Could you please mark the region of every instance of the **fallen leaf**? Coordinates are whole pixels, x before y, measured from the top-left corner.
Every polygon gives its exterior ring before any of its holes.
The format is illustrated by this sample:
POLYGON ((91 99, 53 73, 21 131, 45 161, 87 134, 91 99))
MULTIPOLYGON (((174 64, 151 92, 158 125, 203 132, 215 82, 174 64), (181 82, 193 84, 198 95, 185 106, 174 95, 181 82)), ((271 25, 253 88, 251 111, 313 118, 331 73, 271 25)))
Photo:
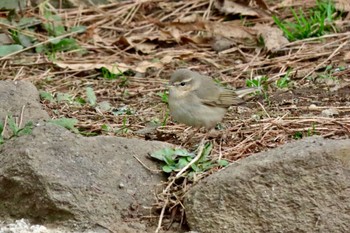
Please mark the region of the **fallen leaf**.
POLYGON ((350 51, 346 52, 344 56, 344 60, 350 60, 350 51))
MULTIPOLYGON (((214 2, 214 6, 221 12, 225 14, 237 14, 245 16, 256 16, 256 17, 260 15, 256 10, 252 8, 247 5, 240 3, 238 3, 233 0, 217 0, 214 2)), ((248 2, 249 4, 249 1, 245 1, 248 2)))
POLYGON ((350 1, 348 0, 335 0, 335 8, 338 10, 345 12, 349 12, 350 10, 350 1))
POLYGON ((267 10, 269 10, 269 8, 265 1, 263 0, 255 0, 256 4, 261 8, 267 10))
POLYGON ((289 42, 286 37, 283 36, 283 32, 278 28, 272 27, 268 25, 258 24, 253 27, 257 30, 258 35, 260 35, 264 40, 265 47, 270 51, 278 51, 280 48, 289 43, 289 42))
POLYGON ((173 27, 173 28, 170 29, 169 32, 176 42, 179 43, 181 42, 181 34, 180 30, 177 30, 179 29, 173 27))
POLYGON ((246 38, 253 39, 254 30, 251 29, 246 27, 236 25, 229 22, 222 23, 220 22, 208 22, 206 25, 207 29, 215 36, 221 36, 229 38, 246 38))
POLYGON ((81 71, 86 70, 100 69, 103 67, 107 69, 112 73, 117 74, 119 74, 131 69, 131 68, 129 65, 122 63, 109 64, 95 63, 72 63, 74 62, 68 63, 55 61, 54 64, 61 68, 67 68, 73 70, 81 71))
POLYGON ((10 36, 8 34, 4 33, 0 33, 0 45, 8 45, 13 43, 14 42, 10 36))
POLYGON ((66 69, 66 68, 77 71, 90 70, 105 68, 109 71, 114 74, 119 74, 129 70, 132 70, 141 73, 145 73, 147 69, 152 67, 154 68, 161 69, 164 65, 169 63, 175 58, 182 58, 189 55, 193 54, 193 51, 189 50, 170 50, 168 51, 161 51, 163 52, 156 55, 162 59, 153 59, 153 61, 145 61, 135 62, 134 64, 116 63, 112 64, 94 63, 85 63, 71 62, 73 61, 67 62, 62 62, 56 61, 54 62, 58 67, 66 69))
POLYGON ((199 15, 195 14, 193 14, 183 17, 179 18, 177 22, 184 23, 192 23, 197 22, 201 20, 201 17, 199 15))
POLYGON ((123 45, 124 47, 128 47, 133 48, 137 51, 139 51, 145 54, 148 54, 154 51, 154 50, 157 46, 157 44, 146 42, 150 39, 147 36, 143 35, 135 35, 127 37, 123 36, 122 36, 117 40, 119 41, 112 43, 118 45, 123 45))

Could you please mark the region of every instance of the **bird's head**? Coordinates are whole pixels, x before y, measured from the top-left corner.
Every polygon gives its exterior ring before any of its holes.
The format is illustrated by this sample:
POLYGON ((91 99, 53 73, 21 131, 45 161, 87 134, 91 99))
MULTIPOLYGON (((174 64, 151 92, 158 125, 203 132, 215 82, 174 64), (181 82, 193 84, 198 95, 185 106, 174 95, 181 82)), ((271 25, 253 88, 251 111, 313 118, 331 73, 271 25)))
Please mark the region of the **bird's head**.
POLYGON ((200 76, 198 73, 191 71, 187 69, 177 69, 172 75, 169 82, 169 87, 171 95, 175 97, 180 97, 187 96, 190 92, 195 90, 199 87, 200 83, 200 76))

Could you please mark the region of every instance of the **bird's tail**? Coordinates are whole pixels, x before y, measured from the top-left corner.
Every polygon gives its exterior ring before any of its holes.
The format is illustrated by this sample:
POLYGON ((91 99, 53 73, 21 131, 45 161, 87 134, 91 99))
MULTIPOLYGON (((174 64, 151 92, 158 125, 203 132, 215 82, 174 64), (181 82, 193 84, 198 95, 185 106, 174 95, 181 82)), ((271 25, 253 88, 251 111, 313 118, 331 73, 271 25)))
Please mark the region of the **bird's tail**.
POLYGON ((253 93, 262 91, 261 90, 261 88, 257 87, 249 87, 251 88, 246 88, 235 90, 235 92, 237 95, 237 96, 241 98, 247 95, 253 93))

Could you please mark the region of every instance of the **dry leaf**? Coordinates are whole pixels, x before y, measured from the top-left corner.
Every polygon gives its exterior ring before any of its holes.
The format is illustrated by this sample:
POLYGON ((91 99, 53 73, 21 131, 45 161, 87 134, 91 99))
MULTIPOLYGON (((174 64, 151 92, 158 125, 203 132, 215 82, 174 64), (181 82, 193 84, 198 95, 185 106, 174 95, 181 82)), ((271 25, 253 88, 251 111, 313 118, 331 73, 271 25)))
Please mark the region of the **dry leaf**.
POLYGON ((201 20, 201 17, 196 14, 191 14, 191 15, 179 18, 180 19, 176 22, 185 23, 193 23, 197 22, 201 20))
POLYGON ((86 70, 100 69, 103 67, 109 70, 111 73, 118 74, 122 72, 124 72, 130 69, 131 69, 129 65, 122 63, 111 64, 93 63, 68 63, 55 61, 54 64, 61 68, 67 68, 73 70, 81 71, 86 70))
POLYGON ((350 51, 346 52, 344 56, 344 60, 350 60, 350 51))
POLYGON ((94 63, 81 63, 75 62, 77 63, 71 62, 57 62, 59 61, 54 62, 58 67, 63 68, 67 68, 73 70, 79 71, 88 70, 101 69, 102 67, 108 69, 111 73, 118 74, 124 72, 128 70, 132 70, 141 73, 145 73, 148 68, 154 68, 161 69, 164 65, 169 63, 175 58, 182 58, 189 55, 193 54, 193 51, 189 50, 173 50, 169 51, 163 51, 162 54, 157 55, 161 57, 163 53, 167 54, 158 61, 142 61, 138 63, 133 64, 117 63, 112 64, 94 63))
MULTIPOLYGON (((205 21, 198 19, 197 21, 191 22, 173 22, 169 24, 166 24, 167 27, 174 27, 180 30, 185 32, 192 31, 198 31, 205 30, 205 21)), ((164 24, 163 26, 165 26, 164 24)))
POLYGON ((164 64, 160 62, 155 62, 143 61, 135 65, 129 65, 122 63, 106 64, 86 63, 82 64, 76 63, 71 63, 55 62, 56 65, 62 68, 68 68, 72 70, 82 71, 83 70, 89 70, 105 68, 109 71, 114 74, 119 74, 124 72, 128 70, 132 70, 141 73, 145 73, 147 69, 153 67, 158 69, 162 68, 164 64))
POLYGON ((285 45, 289 43, 289 41, 283 36, 283 32, 278 28, 274 28, 267 25, 260 24, 256 24, 258 25, 254 26, 254 29, 256 29, 258 33, 258 35, 261 35, 264 40, 265 46, 269 51, 276 51, 278 50, 285 45))
POLYGON ((228 22, 224 23, 218 22, 208 22, 207 27, 207 29, 211 32, 216 36, 221 36, 229 38, 246 38, 253 39, 254 30, 250 29, 246 27, 236 25, 228 22))
POLYGON ((258 9, 255 9, 249 6, 249 1, 238 2, 233 0, 216 0, 214 3, 215 7, 221 12, 227 14, 239 14, 243 16, 253 16, 257 17, 263 15, 264 15, 264 13, 258 9))
POLYGON ((139 51, 145 54, 148 54, 154 51, 154 50, 157 46, 157 44, 156 44, 148 42, 146 41, 151 39, 145 35, 134 35, 132 36, 127 37, 121 36, 118 40, 118 41, 113 43, 113 44, 120 45, 124 45, 125 47, 129 47, 133 48, 137 51, 139 51))
POLYGON ((255 0, 256 4, 261 8, 265 10, 269 10, 269 7, 268 6, 264 0, 255 0))
POLYGON ((177 30, 179 29, 172 27, 174 28, 170 28, 169 32, 170 34, 178 44, 179 43, 181 42, 181 35, 180 30, 177 30))
POLYGON ((4 45, 13 44, 14 42, 11 37, 7 34, 3 33, 0 33, 0 45, 4 45))
POLYGON ((348 0, 335 0, 335 5, 336 9, 341 11, 348 12, 350 11, 350 1, 348 0))

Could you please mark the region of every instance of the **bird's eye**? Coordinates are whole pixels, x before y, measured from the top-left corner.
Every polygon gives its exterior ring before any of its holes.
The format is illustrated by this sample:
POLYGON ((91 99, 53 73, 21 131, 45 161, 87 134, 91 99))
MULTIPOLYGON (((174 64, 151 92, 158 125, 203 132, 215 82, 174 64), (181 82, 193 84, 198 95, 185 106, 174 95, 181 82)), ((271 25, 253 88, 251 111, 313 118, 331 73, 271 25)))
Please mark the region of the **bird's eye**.
POLYGON ((181 86, 185 86, 187 84, 185 82, 181 82, 180 84, 181 86))

